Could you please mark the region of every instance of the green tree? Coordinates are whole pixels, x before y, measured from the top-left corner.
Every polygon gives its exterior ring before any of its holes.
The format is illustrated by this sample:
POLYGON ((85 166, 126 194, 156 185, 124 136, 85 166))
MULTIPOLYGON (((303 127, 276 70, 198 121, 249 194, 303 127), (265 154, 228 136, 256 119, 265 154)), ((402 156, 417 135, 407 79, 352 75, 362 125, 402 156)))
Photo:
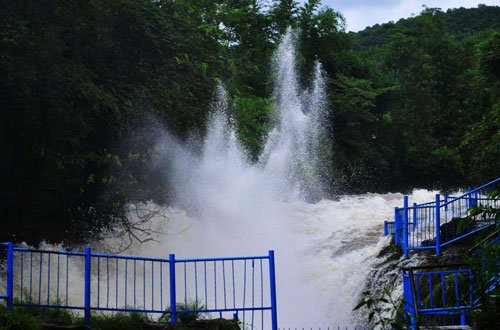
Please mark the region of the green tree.
POLYGON ((127 204, 137 198, 141 200, 158 198, 159 182, 148 176, 145 162, 152 147, 140 132, 142 128, 157 119, 179 136, 188 136, 190 131, 203 129, 215 77, 224 77, 225 61, 222 48, 213 31, 206 28, 201 14, 188 2, 119 0, 112 2, 97 0, 81 3, 44 0, 22 2, 10 1, 2 2, 0 17, 0 72, 4 78, 0 83, 0 114, 1 148, 5 153, 0 168, 6 174, 0 181, 2 232, 1 240, 25 240, 35 244, 41 237, 49 241, 77 242, 103 228, 126 223, 127 204))
POLYGON ((270 12, 270 16, 272 23, 272 35, 274 41, 278 41, 281 35, 283 35, 288 27, 296 28, 296 21, 299 10, 299 3, 294 0, 273 0, 270 12))

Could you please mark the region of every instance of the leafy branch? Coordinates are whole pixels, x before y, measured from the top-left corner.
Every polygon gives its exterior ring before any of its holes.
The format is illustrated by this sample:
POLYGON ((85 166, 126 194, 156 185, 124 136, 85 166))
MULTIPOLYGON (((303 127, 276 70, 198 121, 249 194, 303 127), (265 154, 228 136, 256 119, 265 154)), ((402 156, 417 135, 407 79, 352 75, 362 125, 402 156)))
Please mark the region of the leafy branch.
POLYGON ((392 290, 384 287, 383 294, 379 299, 375 299, 369 291, 363 292, 361 301, 356 306, 353 310, 359 310, 365 307, 368 311, 368 321, 376 326, 386 329, 390 328, 395 329, 405 329, 403 322, 397 319, 398 311, 403 302, 402 299, 392 297, 392 290))

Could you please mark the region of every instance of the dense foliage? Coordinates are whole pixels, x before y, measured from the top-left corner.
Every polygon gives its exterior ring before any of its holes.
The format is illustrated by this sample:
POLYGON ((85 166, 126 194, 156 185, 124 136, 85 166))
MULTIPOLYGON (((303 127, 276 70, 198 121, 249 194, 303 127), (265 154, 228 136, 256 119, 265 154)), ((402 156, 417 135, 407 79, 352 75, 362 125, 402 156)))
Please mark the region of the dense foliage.
POLYGON ((252 159, 256 160, 272 118, 272 75, 269 58, 288 25, 300 30, 299 59, 301 72, 308 73, 317 58, 322 63, 327 77, 328 105, 325 123, 334 152, 326 165, 331 193, 402 190, 417 186, 451 188, 465 183, 473 185, 499 176, 500 140, 500 8, 485 6, 473 9, 440 10, 427 7, 419 16, 369 28, 356 34, 344 32, 344 16, 330 8, 322 7, 320 0, 310 0, 301 5, 293 0, 260 1, 256 0, 127 0, 105 1, 5 0, 0 2, 0 145, 2 151, 0 189, 0 240, 25 240, 34 244, 41 238, 51 241, 78 242, 104 228, 118 224, 127 225, 127 203, 147 200, 168 201, 168 191, 148 168, 152 152, 151 138, 164 126, 181 139, 203 132, 215 85, 221 80, 226 84, 234 101, 238 133, 252 159))

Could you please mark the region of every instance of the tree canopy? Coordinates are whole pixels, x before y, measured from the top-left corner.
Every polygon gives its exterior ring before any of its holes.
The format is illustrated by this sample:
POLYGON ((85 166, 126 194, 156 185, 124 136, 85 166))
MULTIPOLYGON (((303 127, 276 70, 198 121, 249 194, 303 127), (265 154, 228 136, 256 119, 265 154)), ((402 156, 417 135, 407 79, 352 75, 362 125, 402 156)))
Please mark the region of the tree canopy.
POLYGON ((238 134, 249 154, 249 159, 257 160, 272 119, 272 76, 269 59, 288 25, 299 31, 298 55, 302 82, 307 85, 310 71, 316 59, 322 63, 327 82, 328 105, 324 122, 328 135, 324 143, 333 146, 334 153, 327 155, 325 168, 330 194, 404 190, 416 187, 450 189, 465 184, 475 185, 499 176, 500 144, 500 7, 481 5, 477 8, 442 11, 435 8, 425 8, 418 16, 368 28, 358 33, 345 33, 345 18, 333 8, 324 7, 320 1, 260 0, 160 0, 18 1, 0 1, 0 146, 2 151, 0 189, 0 239, 37 243, 40 239, 71 244, 83 241, 105 228, 127 225, 127 204, 149 200, 168 204, 169 191, 148 168, 154 150, 149 142, 156 131, 165 127, 181 140, 204 132, 214 88, 222 80, 231 94, 238 134))

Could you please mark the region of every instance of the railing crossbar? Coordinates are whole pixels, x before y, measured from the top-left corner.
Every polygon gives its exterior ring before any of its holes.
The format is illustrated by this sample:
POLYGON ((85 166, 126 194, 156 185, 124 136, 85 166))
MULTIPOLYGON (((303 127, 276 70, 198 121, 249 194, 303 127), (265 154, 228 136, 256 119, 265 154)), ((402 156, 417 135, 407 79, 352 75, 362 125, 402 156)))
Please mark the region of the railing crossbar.
POLYGON ((463 199, 469 196, 473 193, 479 192, 481 190, 498 182, 500 182, 500 178, 498 178, 481 186, 469 191, 466 193, 457 197, 453 198, 446 203, 442 204, 441 206, 443 207, 453 203, 454 202, 458 200, 463 199))
POLYGON ((435 249, 436 256, 441 254, 441 248, 474 234, 495 224, 494 220, 486 218, 469 217, 468 211, 471 206, 480 205, 497 207, 497 200, 488 197, 488 191, 498 186, 500 178, 457 196, 453 196, 436 194, 434 201, 410 205, 408 200, 408 196, 404 196, 403 207, 396 207, 394 213, 394 221, 384 221, 384 235, 395 234, 395 243, 401 247, 406 258, 411 250, 420 250, 435 249))
POLYGON ((170 322, 175 324, 182 315, 193 313, 217 314, 221 318, 224 314, 231 313, 233 318, 241 314, 244 324, 253 328, 260 324, 262 328, 268 322, 273 330, 277 329, 274 257, 273 250, 267 256, 246 256, 207 258, 178 259, 172 254, 168 258, 156 258, 95 253, 86 247, 85 252, 57 251, 15 247, 10 243, 0 242, 0 249, 7 247, 10 256, 6 266, 8 277, 7 292, 0 292, 0 300, 6 300, 9 310, 15 306, 78 310, 84 312, 85 321, 90 322, 91 311, 132 312, 161 314, 170 313, 170 322), (163 301, 167 295, 170 299, 170 306, 166 310, 163 301), (13 282, 14 274, 16 279, 15 294, 19 301, 14 301, 13 282), (269 268, 268 274, 264 270, 264 265, 269 268), (17 259, 14 264, 14 253, 17 259), (191 304, 193 298, 197 299, 191 304))

